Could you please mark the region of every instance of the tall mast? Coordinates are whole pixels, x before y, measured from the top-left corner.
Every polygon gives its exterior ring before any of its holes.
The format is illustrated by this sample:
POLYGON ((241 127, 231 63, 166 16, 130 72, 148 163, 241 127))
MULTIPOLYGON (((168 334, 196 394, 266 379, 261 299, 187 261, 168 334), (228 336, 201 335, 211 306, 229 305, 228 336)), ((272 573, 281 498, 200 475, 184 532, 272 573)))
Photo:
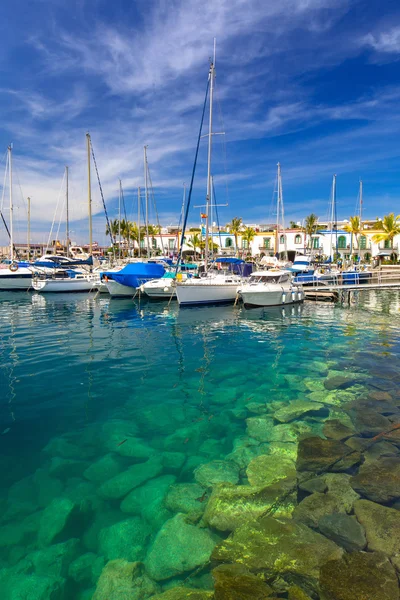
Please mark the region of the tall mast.
POLYGON ((118 216, 119 222, 118 230, 119 238, 119 244, 118 255, 120 260, 121 258, 121 179, 119 179, 119 218, 118 216))
POLYGON ((332 249, 333 251, 333 228, 335 212, 336 196, 336 173, 334 176, 333 174, 332 189, 331 209, 330 222, 331 235, 330 238, 330 257, 333 261, 332 249))
POLYGON ((10 220, 10 260, 13 261, 14 259, 14 248, 13 225, 13 207, 12 184, 12 143, 8 147, 9 172, 9 198, 10 220))
POLYGON ((206 225, 205 240, 205 261, 204 263, 205 269, 207 271, 209 246, 209 233, 208 229, 211 194, 212 181, 211 180, 211 166, 212 146, 212 142, 213 102, 214 83, 215 73, 216 51, 216 40, 214 37, 214 46, 213 61, 210 66, 210 70, 209 74, 210 80, 210 98, 209 121, 208 146, 208 157, 207 180, 206 212, 206 220, 205 227, 206 225))
POLYGON ((141 255, 141 241, 140 230, 140 226, 141 200, 141 190, 139 186, 138 188, 138 257, 142 256, 141 255))
POLYGON ((361 233, 362 225, 362 217, 363 199, 363 183, 361 179, 360 178, 359 187, 360 207, 359 215, 360 225, 360 231, 361 233))
POLYGON ((279 242, 280 238, 279 234, 280 228, 281 206, 281 195, 282 197, 281 188, 281 166, 279 162, 277 164, 277 212, 276 235, 276 248, 277 258, 279 258, 279 242))
POLYGON ((89 133, 86 134, 87 144, 87 158, 88 180, 88 204, 89 226, 89 254, 92 255, 93 242, 92 235, 92 209, 91 186, 91 171, 90 150, 91 142, 89 133))
POLYGON ((27 242, 27 255, 29 261, 30 255, 30 224, 31 210, 30 212, 31 204, 31 198, 29 197, 27 198, 28 218, 28 223, 27 242))
POLYGON ((69 255, 69 167, 67 166, 65 167, 66 183, 66 252, 67 258, 69 255))
MULTIPOLYGON (((186 202, 186 185, 187 184, 183 183, 183 195, 181 213, 180 219, 180 223, 182 223, 182 228, 183 226, 184 217, 184 213, 186 202)), ((178 224, 177 239, 177 251, 179 254, 179 238, 180 234, 179 230, 179 226, 178 224)))
POLYGON ((147 146, 144 146, 144 167, 145 189, 145 220, 146 234, 147 242, 146 240, 147 256, 149 259, 150 255, 149 237, 148 218, 148 178, 147 155, 147 146))

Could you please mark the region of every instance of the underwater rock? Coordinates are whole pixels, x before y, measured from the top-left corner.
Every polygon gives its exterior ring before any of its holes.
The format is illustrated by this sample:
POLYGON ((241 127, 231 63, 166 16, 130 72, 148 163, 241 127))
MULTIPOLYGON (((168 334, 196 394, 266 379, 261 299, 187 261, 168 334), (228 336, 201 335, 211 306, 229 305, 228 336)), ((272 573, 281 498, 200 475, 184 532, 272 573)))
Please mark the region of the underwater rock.
POLYGON ((159 588, 145 573, 142 564, 137 562, 128 562, 124 560, 112 560, 105 565, 98 581, 92 600, 145 600, 158 592, 159 588))
POLYGON ((321 533, 349 552, 352 552, 362 550, 366 547, 367 542, 364 530, 355 517, 340 513, 337 513, 323 516, 319 521, 318 528, 321 533))
POLYGON ((77 507, 69 498, 55 498, 43 512, 40 520, 39 537, 39 541, 40 545, 44 546, 52 544, 63 534, 64 530, 68 529, 79 512, 77 507))
POLYGON ((198 513, 201 515, 204 511, 207 499, 207 495, 203 487, 196 483, 179 483, 170 486, 164 501, 166 508, 175 513, 198 513))
POLYGON ((322 476, 329 490, 329 492, 339 497, 347 513, 351 513, 355 501, 359 499, 360 497, 353 489, 350 483, 352 478, 351 476, 345 473, 328 473, 322 476))
POLYGON ((354 505, 355 514, 359 522, 361 523, 365 530, 368 543, 368 549, 382 552, 390 556, 393 556, 400 553, 400 512, 394 509, 366 500, 358 500, 354 505))
POLYGON ((234 462, 219 460, 215 460, 208 463, 203 464, 196 468, 194 472, 194 477, 195 481, 204 487, 211 487, 218 483, 229 483, 236 484, 239 480, 239 468, 234 462))
POLYGON ((352 409, 350 413, 354 426, 359 434, 365 437, 372 437, 392 427, 392 423, 384 416, 373 410, 368 410, 361 406, 359 409, 352 409))
POLYGON ((84 471, 83 476, 90 481, 94 483, 102 483, 110 479, 120 473, 124 468, 124 467, 120 459, 112 453, 108 453, 92 464, 84 471))
POLYGON ((267 406, 265 402, 251 402, 247 404, 246 403, 245 407, 250 413, 254 414, 261 415, 266 413, 267 406))
POLYGON ((83 461, 74 459, 66 459, 59 457, 53 457, 50 462, 49 469, 49 475, 56 478, 66 479, 70 477, 81 476, 83 472, 87 467, 87 463, 83 461))
MULTIPOLYGON (((303 381, 304 383, 304 389, 301 391, 309 391, 314 392, 323 391, 325 390, 324 385, 322 380, 320 379, 305 378, 303 381)), ((300 375, 299 378, 301 379, 300 375)))
POLYGON ((215 568, 212 573, 215 584, 215 600, 263 600, 271 597, 273 592, 272 588, 265 583, 261 578, 253 574, 240 564, 227 564, 221 565, 215 568))
POLYGON ((275 515, 290 516, 296 504, 296 479, 288 478, 262 488, 243 485, 235 486, 231 484, 220 484, 214 488, 205 511, 204 520, 208 525, 220 531, 232 531, 249 520, 259 517, 264 514, 280 500, 275 515))
POLYGON ((327 484, 323 476, 316 477, 310 479, 307 473, 304 481, 300 475, 298 482, 298 486, 300 490, 308 492, 312 495, 314 492, 323 493, 327 491, 327 484))
POLYGON ((298 451, 298 442, 270 442, 267 447, 267 453, 274 456, 282 456, 286 457, 290 459, 295 463, 297 459, 298 451))
POLYGON ((150 534, 149 527, 138 517, 133 517, 114 524, 101 530, 99 536, 99 549, 98 554, 103 555, 107 560, 111 560, 119 558, 131 561, 141 560, 144 557, 146 541, 150 534))
POLYGON ((399 455, 399 449, 392 444, 386 441, 382 440, 371 445, 368 449, 364 451, 363 455, 366 462, 373 462, 383 457, 395 457, 399 455))
POLYGON ((104 564, 104 557, 100 557, 93 553, 89 552, 81 555, 69 564, 68 576, 77 583, 81 583, 85 582, 90 583, 96 583, 101 574, 104 564))
MULTIPOLYGON (((291 402, 286 406, 280 409, 274 413, 274 418, 282 423, 286 423, 297 419, 303 415, 316 412, 321 411, 321 409, 327 410, 325 406, 322 404, 305 400, 297 400, 292 402, 291 402)), ((326 411, 326 416, 328 414, 326 411)))
POLYGON ((141 485, 148 480, 158 476, 162 470, 162 465, 160 457, 154 457, 143 463, 135 464, 124 471, 108 480, 101 485, 98 491, 101 496, 112 499, 119 499, 123 497, 133 489, 141 485))
POLYGON ((111 509, 108 504, 104 501, 94 513, 89 526, 85 530, 81 538, 83 546, 88 550, 95 553, 97 552, 99 534, 102 529, 115 524, 121 521, 121 511, 116 509, 111 509))
POLYGON ((268 580, 279 577, 288 583, 301 582, 301 586, 307 591, 317 591, 320 567, 328 561, 341 558, 343 551, 337 545, 320 534, 299 523, 287 518, 275 518, 267 516, 257 520, 247 522, 238 528, 225 540, 216 546, 211 558, 220 562, 230 562, 242 565, 254 573, 263 573, 268 580))
POLYGON ((87 458, 93 455, 93 450, 81 445, 77 445, 63 437, 57 437, 51 439, 48 443, 43 449, 44 453, 54 456, 59 456, 63 458, 72 459, 78 459, 87 458))
POLYGON ((296 465, 298 471, 312 471, 327 470, 335 472, 339 472, 347 470, 361 461, 361 455, 359 451, 351 450, 344 443, 334 440, 327 440, 317 437, 312 437, 300 440, 299 444, 297 461, 296 465))
POLYGON ((249 482, 253 486, 266 486, 288 477, 295 477, 296 473, 294 461, 283 455, 272 455, 262 455, 253 459, 248 466, 246 472, 249 482))
POLYGON ((207 563, 209 559, 216 542, 208 531, 187 523, 184 514, 178 514, 165 523, 159 531, 145 559, 146 570, 150 577, 157 581, 165 580, 194 569, 207 563))
POLYGON ((274 426, 273 418, 261 416, 246 418, 247 428, 247 432, 248 436, 260 442, 265 442, 270 441, 271 437, 272 430, 274 426))
POLYGON ((172 588, 161 594, 156 595, 151 597, 151 600, 212 600, 214 597, 214 593, 211 591, 207 591, 203 590, 184 587, 181 586, 172 588))
POLYGON ((349 427, 343 424, 340 420, 336 419, 331 419, 324 422, 323 433, 325 436, 327 438, 335 440, 340 441, 344 440, 354 435, 355 431, 349 427))
POLYGON ((340 560, 331 560, 322 566, 320 580, 321 600, 398 600, 399 596, 399 591, 396 573, 386 556, 379 553, 354 552, 350 554, 345 554, 340 560))
POLYGON ((79 553, 79 539, 70 539, 63 543, 55 544, 27 555, 26 559, 31 562, 37 575, 44 576, 49 576, 57 578, 63 577, 67 577, 69 564, 75 560, 79 553))
POLYGON ((33 477, 33 479, 36 489, 36 495, 38 503, 41 508, 45 508, 53 500, 61 495, 64 487, 62 482, 58 479, 49 476, 48 472, 44 469, 37 469, 33 477))
POLYGON ((40 576, 33 574, 16 575, 3 579, 0 571, 1 600, 65 600, 65 579, 62 578, 56 579, 46 576, 40 576))
POLYGON ((148 459, 155 454, 156 454, 156 450, 143 442, 144 441, 140 439, 135 437, 128 437, 123 440, 123 442, 116 446, 114 450, 116 452, 121 456, 130 458, 136 460, 136 462, 141 462, 148 459))
POLYGON ((311 600, 310 596, 304 592, 301 588, 296 585, 292 586, 290 586, 288 590, 288 600, 311 600))
POLYGON ((369 399, 375 402, 392 402, 392 397, 388 392, 375 390, 371 390, 368 394, 368 399, 369 399))
POLYGON ((99 444, 110 452, 114 452, 118 448, 123 446, 118 446, 124 439, 136 436, 138 430, 137 421, 133 419, 107 419, 101 426, 100 430, 99 432, 97 425, 93 432, 93 442, 99 444))
POLYGON ((327 378, 324 382, 324 388, 330 391, 340 389, 345 389, 353 385, 358 382, 357 378, 352 378, 351 376, 336 375, 327 378))
POLYGON ((182 452, 162 452, 161 459, 163 467, 169 471, 175 472, 179 472, 182 468, 184 464, 186 459, 186 455, 182 452))
POLYGON ((133 490, 125 497, 120 506, 122 512, 141 515, 153 529, 159 529, 164 522, 171 517, 171 513, 164 507, 164 499, 169 488, 175 482, 176 477, 172 475, 166 475, 151 480, 147 482, 142 486, 133 490))
POLYGON ((294 520, 315 529, 318 527, 319 521, 323 516, 341 512, 344 513, 345 509, 340 497, 337 496, 328 492, 324 493, 315 492, 302 500, 294 510, 292 515, 294 520))
POLYGON ((387 458, 381 458, 374 462, 366 462, 360 468, 358 474, 351 479, 351 485, 355 491, 366 498, 375 502, 388 503, 400 498, 400 457, 393 458, 389 457, 387 458))
POLYGON ((241 469, 245 469, 252 459, 262 454, 266 454, 269 444, 261 444, 256 440, 243 436, 245 437, 236 438, 233 443, 234 447, 233 451, 225 456, 226 460, 233 462, 241 469))

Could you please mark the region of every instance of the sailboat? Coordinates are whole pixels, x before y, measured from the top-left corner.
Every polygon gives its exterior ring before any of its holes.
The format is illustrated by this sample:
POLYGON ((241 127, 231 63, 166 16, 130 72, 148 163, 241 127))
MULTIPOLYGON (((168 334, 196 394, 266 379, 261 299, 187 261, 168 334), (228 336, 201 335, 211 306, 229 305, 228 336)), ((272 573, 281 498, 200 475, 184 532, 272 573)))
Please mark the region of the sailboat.
POLYGON ((204 276, 200 278, 189 278, 185 281, 177 279, 176 294, 179 305, 209 304, 234 302, 236 298, 238 285, 240 285, 242 278, 232 272, 232 262, 240 269, 240 265, 244 265, 244 261, 237 259, 230 259, 223 257, 215 259, 214 266, 219 268, 208 270, 209 252, 209 218, 211 205, 212 185, 211 159, 212 153, 213 121, 213 105, 215 70, 215 39, 214 41, 214 53, 209 72, 209 87, 210 91, 209 112, 208 151, 207 182, 205 236, 205 245, 204 276))
MULTIPOLYGON (((16 260, 16 254, 14 245, 13 200, 13 183, 12 160, 12 143, 8 147, 7 163, 9 183, 9 229, 6 227, 9 237, 9 262, 5 264, 0 264, 0 291, 13 291, 20 290, 25 291, 31 288, 32 272, 29 262, 24 262, 16 260)), ((5 222, 2 215, 4 225, 5 222)))
MULTIPOLYGON (((66 183, 66 215, 67 259, 62 268, 57 267, 50 273, 47 268, 44 272, 36 271, 32 281, 32 286, 35 291, 46 293, 56 293, 89 292, 97 290, 97 276, 88 272, 75 270, 72 265, 68 265, 69 257, 69 188, 68 167, 65 167, 66 183)), ((87 144, 88 166, 88 197, 89 219, 89 256, 92 257, 92 223, 91 200, 90 163, 90 134, 86 133, 87 144)))
MULTIPOLYGON (((371 278, 372 278, 373 272, 364 265, 358 264, 350 267, 345 271, 342 272, 342 280, 344 285, 353 284, 360 284, 369 283, 371 278)), ((362 216, 363 194, 363 183, 360 178, 359 187, 359 222, 360 236, 362 233, 362 216)), ((351 242, 351 254, 353 250, 353 245, 351 242)))

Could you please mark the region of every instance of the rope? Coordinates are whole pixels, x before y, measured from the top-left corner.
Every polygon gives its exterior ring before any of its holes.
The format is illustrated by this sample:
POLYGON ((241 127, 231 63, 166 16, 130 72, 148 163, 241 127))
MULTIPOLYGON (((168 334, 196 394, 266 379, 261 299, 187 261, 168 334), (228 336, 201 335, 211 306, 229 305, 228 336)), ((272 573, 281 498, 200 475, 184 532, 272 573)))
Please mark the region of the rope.
POLYGON ((196 168, 199 149, 205 113, 210 83, 210 75, 208 79, 204 102, 200 127, 199 131, 194 163, 192 171, 191 180, 189 191, 188 199, 186 207, 185 214, 182 231, 181 241, 180 248, 177 260, 176 269, 175 273, 177 273, 182 256, 182 251, 187 223, 191 198, 192 194, 194 178, 196 168))
POLYGON ((215 191, 214 180, 212 180, 213 194, 215 209, 217 221, 218 232, 220 247, 222 250, 222 242, 220 226, 219 219, 217 204, 217 201, 215 191))
POLYGON ((48 239, 46 247, 45 254, 48 251, 53 230, 57 213, 60 201, 61 194, 62 188, 63 190, 65 175, 65 171, 64 174, 61 184, 58 196, 57 201, 56 207, 52 223, 50 230, 48 239))
POLYGON ((159 219, 159 217, 155 200, 154 192, 149 166, 147 161, 147 169, 148 177, 150 185, 151 197, 152 197, 153 205, 155 211, 157 224, 159 231, 161 248, 162 254, 163 252, 163 243, 161 231, 161 227, 159 219))
POLYGON ((104 196, 100 179, 96 161, 93 147, 90 135, 89 137, 89 141, 92 155, 95 168, 99 186, 101 196, 107 224, 111 242, 111 246, 115 246, 116 242, 115 238, 114 238, 105 203, 104 196))

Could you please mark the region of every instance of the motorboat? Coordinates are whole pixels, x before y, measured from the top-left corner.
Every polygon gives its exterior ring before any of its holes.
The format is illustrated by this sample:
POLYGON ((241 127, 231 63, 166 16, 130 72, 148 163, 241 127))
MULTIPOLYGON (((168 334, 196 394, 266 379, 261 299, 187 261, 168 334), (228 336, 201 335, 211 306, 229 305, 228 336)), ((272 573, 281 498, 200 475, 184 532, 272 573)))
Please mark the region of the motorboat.
POLYGON ((189 305, 227 303, 234 302, 236 298, 238 286, 243 282, 240 276, 227 272, 216 272, 212 271, 204 274, 204 277, 187 279, 186 281, 176 282, 176 295, 180 305, 189 305))
POLYGON ((165 263, 161 264, 149 262, 138 261, 129 263, 124 267, 116 272, 112 270, 101 273, 101 280, 106 284, 109 294, 116 297, 130 296, 134 296, 138 288, 143 284, 152 280, 161 278, 165 272, 165 263))
POLYGON ((70 270, 56 270, 51 274, 44 273, 40 274, 36 273, 32 278, 32 288, 36 291, 46 293, 54 292, 55 293, 63 293, 88 292, 97 291, 96 278, 89 273, 83 273, 70 270))
POLYGON ((32 278, 32 267, 28 262, 16 261, 8 261, 8 262, 0 264, 0 291, 26 291, 31 288, 32 278))
POLYGON ((248 282, 240 286, 237 291, 244 304, 245 308, 255 307, 276 306, 285 305, 302 302, 305 297, 302 286, 293 283, 290 274, 282 270, 266 270, 253 272, 248 282))

